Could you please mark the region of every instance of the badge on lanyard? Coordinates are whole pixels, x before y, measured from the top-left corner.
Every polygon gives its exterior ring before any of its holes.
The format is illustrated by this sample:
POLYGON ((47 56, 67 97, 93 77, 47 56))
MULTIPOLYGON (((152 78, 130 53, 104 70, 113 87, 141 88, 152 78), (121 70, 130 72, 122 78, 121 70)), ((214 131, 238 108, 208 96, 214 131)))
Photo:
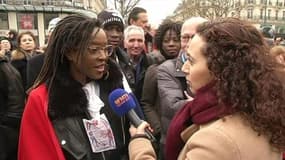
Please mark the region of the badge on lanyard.
POLYGON ((108 121, 105 115, 100 115, 100 119, 90 119, 92 120, 83 119, 84 126, 89 139, 90 144, 92 148, 92 151, 96 153, 105 151, 115 149, 116 147, 114 136, 112 130, 108 121))

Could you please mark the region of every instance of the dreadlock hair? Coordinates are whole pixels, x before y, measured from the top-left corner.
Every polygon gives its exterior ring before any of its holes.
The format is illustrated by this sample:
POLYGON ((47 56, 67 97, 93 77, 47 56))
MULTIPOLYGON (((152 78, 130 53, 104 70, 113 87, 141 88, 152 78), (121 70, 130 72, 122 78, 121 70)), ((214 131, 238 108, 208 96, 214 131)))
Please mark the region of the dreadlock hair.
POLYGON ((167 31, 172 31, 176 34, 180 41, 180 37, 181 31, 182 23, 178 22, 174 22, 170 20, 166 20, 161 24, 157 30, 156 34, 155 35, 155 43, 157 47, 163 56, 167 59, 171 58, 173 57, 168 57, 164 50, 163 49, 163 40, 165 35, 167 31))
POLYGON ((77 60, 79 60, 86 51, 92 36, 94 29, 96 30, 95 36, 101 28, 101 25, 97 19, 84 16, 85 15, 74 14, 76 15, 70 15, 64 18, 60 21, 58 23, 51 35, 50 40, 45 53, 46 55, 44 63, 41 71, 33 87, 32 88, 39 86, 39 85, 48 81, 48 90, 52 86, 56 76, 69 76, 69 63, 65 55, 71 54, 71 52, 77 52, 77 60))

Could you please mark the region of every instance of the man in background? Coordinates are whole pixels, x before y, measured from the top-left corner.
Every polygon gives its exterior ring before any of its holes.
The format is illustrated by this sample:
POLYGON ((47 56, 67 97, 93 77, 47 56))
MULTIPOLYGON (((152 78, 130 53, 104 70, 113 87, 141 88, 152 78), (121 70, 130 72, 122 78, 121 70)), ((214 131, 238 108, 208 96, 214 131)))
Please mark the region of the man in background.
POLYGON ((7 39, 9 38, 3 37, 1 37, 0 40, 0 57, 1 55, 7 58, 8 60, 9 62, 11 58, 11 42, 7 39))
POLYGON ((207 20, 201 17, 193 17, 189 19, 184 22, 181 29, 181 51, 187 52, 186 51, 187 43, 190 41, 196 32, 196 30, 197 26, 204 22, 208 21, 207 20))
POLYGON ((184 22, 181 28, 181 43, 181 49, 179 54, 177 58, 167 60, 158 66, 157 73, 157 80, 159 96, 160 101, 161 121, 161 130, 160 149, 161 151, 160 156, 161 160, 165 159, 164 155, 165 141, 170 122, 177 111, 186 104, 186 102, 192 99, 189 95, 190 93, 187 89, 186 81, 184 72, 181 71, 182 66, 185 61, 186 57, 182 58, 187 47, 187 44, 192 38, 196 32, 197 26, 208 20, 200 17, 192 17, 184 22))
MULTIPOLYGON (((135 89, 132 84, 135 84, 135 77, 130 59, 127 53, 124 51, 123 46, 123 42, 124 20, 121 15, 117 10, 111 9, 105 9, 99 13, 97 17, 102 24, 102 26, 107 36, 108 44, 113 46, 113 52, 109 59, 111 59, 117 63, 120 67, 124 75, 123 84, 125 90, 130 93, 135 91, 135 89)), ((140 118, 144 119, 144 116, 142 112, 140 107, 136 107, 135 110, 137 114, 138 114, 140 118)))
POLYGON ((11 44, 11 50, 12 50, 16 49, 18 44, 17 45, 17 40, 18 32, 17 31, 12 29, 13 30, 9 30, 7 34, 7 38, 8 38, 11 44))
POLYGON ((108 41, 108 45, 112 45, 113 47, 113 52, 110 58, 116 62, 120 67, 127 81, 124 86, 135 83, 135 78, 133 74, 132 68, 128 54, 124 51, 123 44, 123 42, 124 20, 121 15, 117 10, 111 9, 105 9, 99 13, 98 16, 99 21, 102 23, 102 26, 107 36, 108 41))
POLYGON ((132 11, 130 13, 128 19, 128 25, 135 25, 143 28, 145 33, 145 49, 146 53, 149 53, 153 51, 153 37, 150 32, 151 29, 149 24, 148 21, 148 16, 147 12, 144 8, 138 7, 134 7, 132 11))

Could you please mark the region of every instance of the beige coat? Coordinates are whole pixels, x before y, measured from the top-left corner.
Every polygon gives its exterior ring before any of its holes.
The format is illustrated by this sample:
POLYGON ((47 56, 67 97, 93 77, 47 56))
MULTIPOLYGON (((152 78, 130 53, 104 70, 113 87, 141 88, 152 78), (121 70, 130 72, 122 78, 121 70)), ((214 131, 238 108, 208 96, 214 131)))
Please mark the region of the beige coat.
MULTIPOLYGON (((179 155, 178 160, 247 160, 282 160, 281 152, 276 152, 269 144, 268 140, 263 136, 258 136, 246 122, 242 120, 240 115, 236 114, 236 115, 227 116, 222 119, 217 120, 200 126, 193 125, 184 130, 181 137, 185 140, 186 144, 182 150, 179 155)), ((154 152, 149 141, 143 138, 138 138, 130 142, 129 147, 129 154, 131 160, 146 160, 157 159, 154 152)))

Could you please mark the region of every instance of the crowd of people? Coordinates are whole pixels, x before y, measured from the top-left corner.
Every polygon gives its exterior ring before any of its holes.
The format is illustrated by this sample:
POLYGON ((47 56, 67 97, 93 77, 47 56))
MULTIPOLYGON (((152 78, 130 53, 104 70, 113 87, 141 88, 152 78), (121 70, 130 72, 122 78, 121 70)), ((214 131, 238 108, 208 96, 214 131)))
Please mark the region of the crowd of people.
POLYGON ((242 160, 282 160, 285 149, 285 48, 277 43, 270 45, 260 31, 248 22, 235 18, 219 18, 211 20, 200 17, 191 17, 182 23, 169 20, 163 21, 153 34, 149 31, 148 13, 144 8, 136 7, 125 18, 115 9, 105 9, 99 13, 97 18, 88 17, 83 15, 71 15, 56 18, 50 21, 48 38, 46 47, 38 47, 33 33, 28 31, 18 33, 12 30, 0 40, 0 160, 113 160, 138 160, 143 159, 174 160, 178 159, 205 160, 227 159, 242 160), (127 115, 119 116, 112 110, 108 100, 109 93, 119 88, 124 89, 135 101, 135 112, 142 121, 141 125, 134 127, 127 115), (146 130, 151 131, 157 141, 151 141, 147 135, 146 130), (124 19, 128 20, 126 25, 124 19))

